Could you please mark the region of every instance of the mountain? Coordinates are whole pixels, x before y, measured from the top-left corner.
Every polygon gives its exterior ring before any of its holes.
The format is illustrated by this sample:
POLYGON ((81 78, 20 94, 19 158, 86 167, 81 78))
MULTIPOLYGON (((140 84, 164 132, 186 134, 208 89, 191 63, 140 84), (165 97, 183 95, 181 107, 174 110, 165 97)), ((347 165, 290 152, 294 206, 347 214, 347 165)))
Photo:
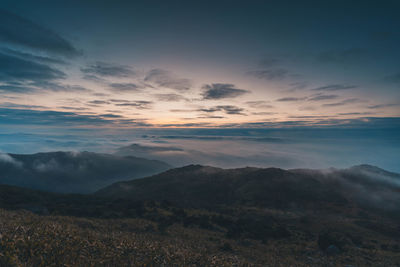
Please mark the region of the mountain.
MULTIPOLYGON (((306 169, 286 170, 275 168, 251 168, 225 169, 196 165, 191 165, 181 168, 171 169, 151 177, 116 183, 91 194, 66 194, 47 192, 7 185, 0 185, 0 244, 0 266, 45 266, 67 264, 74 266, 95 264, 101 266, 149 265, 240 266, 398 266, 400 262, 400 198, 399 175, 368 165, 355 166, 347 169, 312 170, 306 169), (52 255, 64 255, 56 258, 52 255)), ((13 157, 9 162, 18 160, 20 168, 25 163, 13 157)))
POLYGON ((89 193, 118 181, 149 176, 170 169, 169 165, 161 161, 151 160, 130 156, 126 157, 88 152, 49 152, 26 155, 14 154, 0 154, 0 184, 6 184, 53 192, 72 193, 89 193))
POLYGON ((191 165, 184 167, 170 170, 147 178, 130 181, 116 183, 96 192, 96 195, 114 198, 121 198, 138 200, 143 199, 160 201, 165 200, 187 207, 208 207, 222 205, 243 205, 290 209, 321 209, 346 207, 347 208, 356 207, 372 209, 393 210, 400 210, 400 175, 382 170, 376 167, 365 165, 357 166, 346 169, 310 170, 305 169, 289 170, 274 168, 261 169, 257 168, 223 169, 197 165, 191 165))

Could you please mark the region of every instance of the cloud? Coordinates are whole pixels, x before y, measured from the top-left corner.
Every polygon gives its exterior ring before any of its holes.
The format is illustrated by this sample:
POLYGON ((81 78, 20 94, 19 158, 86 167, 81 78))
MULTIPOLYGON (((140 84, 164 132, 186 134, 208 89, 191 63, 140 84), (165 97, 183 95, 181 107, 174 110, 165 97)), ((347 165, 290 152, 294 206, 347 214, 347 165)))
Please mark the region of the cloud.
POLYGON ((259 66, 265 68, 269 68, 276 65, 281 61, 275 58, 264 58, 266 59, 262 59, 259 63, 259 66))
POLYGON ((144 79, 145 82, 150 82, 155 84, 158 86, 173 89, 180 91, 185 91, 190 89, 192 85, 192 84, 191 80, 184 78, 180 78, 178 77, 173 73, 167 70, 156 68, 158 69, 153 69, 149 71, 146 75, 144 79))
POLYGON ((34 61, 46 64, 59 64, 63 65, 67 64, 64 60, 56 58, 54 58, 46 56, 38 55, 34 55, 29 53, 16 50, 7 48, 2 48, 1 51, 7 54, 8 54, 24 59, 32 61, 34 61))
POLYGON ((143 87, 134 83, 113 83, 109 84, 110 89, 115 92, 122 92, 120 93, 127 92, 133 92, 138 91, 143 88, 143 87))
POLYGON ((349 115, 364 115, 362 116, 367 115, 371 115, 375 113, 369 112, 349 112, 347 113, 338 113, 338 115, 346 115, 344 116, 349 115))
POLYGON ((183 101, 187 101, 188 99, 181 95, 170 93, 172 94, 155 94, 153 95, 158 101, 173 102, 183 101))
POLYGON ((63 84, 55 82, 41 81, 34 82, 21 83, 17 82, 9 82, 8 84, 0 85, 0 92, 6 93, 19 94, 36 93, 42 91, 65 92, 90 92, 91 90, 85 88, 78 85, 73 85, 63 84))
POLYGON ((286 91, 292 92, 297 90, 301 90, 307 88, 308 86, 308 82, 295 82, 290 84, 290 88, 286 91))
POLYGON ((253 112, 252 115, 264 115, 262 116, 269 115, 275 115, 278 113, 274 112, 253 112))
POLYGON ((384 108, 388 107, 399 106, 400 104, 396 103, 391 103, 387 104, 381 104, 368 106, 369 109, 377 109, 384 108))
POLYGON ((12 108, 16 108, 31 109, 42 109, 47 107, 36 105, 27 105, 19 104, 8 102, 2 102, 4 103, 0 103, 0 107, 12 108))
MULTIPOLYGON (((206 139, 186 136, 191 142, 186 147, 185 137, 181 137, 181 139, 177 139, 178 143, 171 146, 164 147, 145 144, 134 144, 132 150, 129 146, 118 149, 116 153, 118 155, 142 157, 152 159, 161 160, 175 166, 182 166, 190 164, 199 164, 223 167, 256 166, 294 166, 290 164, 298 161, 294 159, 297 155, 275 151, 268 151, 265 147, 258 149, 253 147, 249 152, 249 142, 239 142, 242 140, 233 140, 225 139, 224 136, 206 139), (181 145, 182 141, 185 142, 183 146, 181 145), (221 146, 225 148, 221 150, 221 146)), ((259 144, 252 144, 256 147, 259 147, 259 144)))
POLYGON ((19 161, 15 159, 10 155, 5 153, 1 153, 0 151, 0 164, 1 162, 6 163, 8 163, 13 165, 17 167, 22 167, 22 163, 19 161))
POLYGON ((329 85, 320 87, 318 87, 311 90, 318 91, 332 91, 345 90, 357 88, 357 86, 351 85, 335 84, 331 84, 333 85, 329 85))
POLYGON ((31 86, 35 86, 36 90, 46 90, 56 92, 91 92, 91 90, 83 87, 79 85, 62 84, 62 83, 46 81, 36 81, 28 84, 31 86))
POLYGON ((243 113, 244 109, 236 106, 230 105, 220 105, 215 107, 199 109, 198 111, 204 112, 207 113, 211 113, 221 111, 225 112, 226 114, 237 115, 247 115, 243 113))
POLYGON ((19 81, 17 82, 26 81, 43 81, 50 80, 63 79, 66 77, 65 73, 58 70, 47 65, 28 60, 22 59, 18 57, 10 55, 5 54, 0 52, 0 81, 6 82, 19 81))
POLYGON ((195 112, 198 110, 186 109, 172 109, 168 111, 171 111, 169 112, 178 113, 186 113, 191 112, 195 112))
POLYGON ((385 77, 384 78, 385 81, 393 83, 399 83, 400 85, 400 73, 394 73, 396 74, 392 74, 385 77))
POLYGON ((34 88, 27 86, 14 85, 10 84, 5 84, 7 85, 0 85, 0 93, 15 93, 19 94, 19 93, 23 94, 33 92, 35 91, 35 88, 34 88))
POLYGON ((275 106, 268 104, 268 102, 266 101, 247 101, 246 104, 251 107, 256 108, 272 108, 275 106))
POLYGON ((349 48, 351 49, 337 50, 331 50, 320 53, 317 57, 317 60, 324 63, 328 63, 347 64, 359 62, 364 59, 367 55, 366 51, 360 48, 349 48))
POLYGON ((320 101, 329 100, 336 99, 340 96, 336 95, 318 95, 314 96, 310 98, 307 99, 310 101, 320 101))
POLYGON ((86 103, 94 105, 101 105, 108 104, 111 102, 100 100, 93 100, 86 103))
POLYGON ((210 85, 207 85, 209 84, 203 86, 204 91, 202 95, 203 95, 203 99, 207 99, 214 100, 228 98, 234 98, 245 94, 250 93, 250 91, 242 89, 235 88, 235 85, 231 84, 219 83, 214 83, 210 85))
POLYGON ((220 119, 225 118, 224 116, 212 115, 205 115, 207 116, 202 116, 196 117, 199 119, 220 119))
POLYGON ((76 56, 81 54, 71 43, 53 31, 37 24, 29 20, 4 10, 0 9, 0 40, 1 42, 25 47, 42 51, 48 53, 57 54, 70 57, 71 56, 76 56))
POLYGON ((138 100, 136 101, 129 101, 119 100, 118 102, 115 100, 109 100, 112 102, 116 102, 115 106, 126 107, 133 107, 139 109, 150 109, 153 102, 151 101, 138 100))
POLYGON ((280 98, 275 101, 284 102, 291 102, 304 100, 307 98, 303 97, 301 98, 295 97, 283 97, 285 98, 280 98))
POLYGON ((289 72, 287 69, 279 68, 272 68, 270 69, 257 70, 249 71, 248 70, 247 74, 255 77, 260 79, 273 80, 282 80, 286 78, 288 76, 289 72))
POLYGON ((85 74, 84 76, 83 74, 83 79, 90 81, 94 81, 93 82, 105 84, 107 82, 106 80, 99 77, 95 75, 91 74, 85 74))
POLYGON ((85 74, 92 78, 97 76, 96 75, 107 77, 128 77, 133 75, 136 73, 129 66, 110 63, 106 62, 99 61, 84 67, 86 68, 81 68, 81 71, 85 74))
POLYGON ((112 118, 102 115, 94 115, 80 114, 72 112, 64 112, 48 110, 13 109, 11 108, 0 108, 1 119, 0 120, 0 124, 7 125, 27 125, 64 126, 68 127, 75 126, 93 126, 126 125, 142 127, 151 126, 143 120, 123 119, 122 118, 118 119, 112 118))
POLYGON ((334 103, 323 104, 322 106, 324 107, 328 107, 341 106, 354 103, 361 103, 366 101, 356 98, 352 98, 350 99, 346 99, 342 101, 334 103))

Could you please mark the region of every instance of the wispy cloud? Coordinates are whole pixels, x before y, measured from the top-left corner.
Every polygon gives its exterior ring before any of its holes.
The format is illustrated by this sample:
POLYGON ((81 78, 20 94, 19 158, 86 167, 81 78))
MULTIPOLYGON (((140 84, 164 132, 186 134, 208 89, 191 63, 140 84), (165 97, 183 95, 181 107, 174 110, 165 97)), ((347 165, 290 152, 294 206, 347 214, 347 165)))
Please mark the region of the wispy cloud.
POLYGON ((138 91, 143 88, 142 86, 135 83, 110 83, 109 86, 110 89, 115 92, 122 92, 120 93, 129 92, 133 92, 138 91))
POLYGON ((377 109, 389 107, 400 106, 400 104, 396 103, 390 103, 386 104, 382 104, 372 105, 368 106, 369 109, 377 109))
POLYGON ((368 55, 366 51, 364 49, 358 48, 348 48, 350 49, 338 50, 331 50, 320 53, 317 57, 317 60, 324 63, 328 63, 347 64, 360 62, 362 60, 368 55))
POLYGON ((260 109, 267 108, 265 109, 273 108, 274 106, 270 104, 266 101, 259 100, 257 101, 247 101, 246 104, 251 107, 260 109))
MULTIPOLYGON (((96 62, 92 64, 90 64, 84 68, 81 68, 81 70, 84 74, 89 75, 96 75, 100 76, 109 77, 126 77, 133 76, 135 73, 130 66, 123 65, 105 62, 99 61, 96 62)), ((94 76, 90 76, 88 77, 92 77, 94 76)))
POLYGON ((330 91, 347 90, 356 88, 358 87, 354 85, 336 84, 332 84, 330 85, 319 87, 313 89, 311 90, 318 91, 330 91))
POLYGON ((351 99, 346 99, 342 101, 333 103, 330 103, 324 104, 321 106, 326 107, 330 107, 341 106, 349 104, 358 103, 364 103, 365 101, 366 100, 362 100, 357 98, 349 98, 351 99))
POLYGON ((177 90, 180 91, 185 91, 190 89, 192 85, 192 83, 190 79, 177 77, 175 74, 167 70, 166 70, 158 68, 157 69, 153 69, 149 71, 146 75, 144 79, 145 82, 149 82, 153 83, 158 86, 177 90))
POLYGON ((116 103, 113 105, 121 107, 133 107, 137 109, 151 109, 153 103, 152 101, 140 100, 133 101, 123 100, 111 100, 109 101, 116 103))
POLYGON ((399 73, 395 73, 390 75, 388 75, 385 77, 384 78, 385 81, 395 83, 399 83, 400 85, 400 71, 399 73))
POLYGON ((183 96, 178 94, 168 93, 166 94, 155 94, 153 95, 158 101, 171 102, 187 101, 188 99, 183 96))
POLYGON ((31 82, 49 80, 64 79, 67 75, 61 71, 47 65, 28 60, 22 59, 18 57, 11 55, 5 54, 0 52, 0 81, 7 82, 11 82, 16 81, 20 82, 25 81, 29 81, 31 82))
POLYGON ((275 101, 282 102, 290 102, 301 101, 307 99, 304 97, 282 97, 284 98, 280 98, 275 101))
POLYGON ((329 100, 336 99, 340 96, 336 95, 318 95, 308 98, 309 101, 320 101, 329 100))
POLYGON ((51 53, 66 56, 76 56, 81 54, 70 42, 55 32, 49 29, 22 17, 4 10, 0 9, 0 41, 2 42, 34 49, 47 53, 51 53))
POLYGON ((118 119, 100 115, 94 115, 80 114, 73 112, 64 112, 48 110, 15 109, 11 108, 0 108, 1 119, 0 120, 0 124, 7 125, 34 125, 69 126, 100 126, 125 124, 130 124, 133 126, 149 126, 149 124, 142 120, 124 119, 118 119))

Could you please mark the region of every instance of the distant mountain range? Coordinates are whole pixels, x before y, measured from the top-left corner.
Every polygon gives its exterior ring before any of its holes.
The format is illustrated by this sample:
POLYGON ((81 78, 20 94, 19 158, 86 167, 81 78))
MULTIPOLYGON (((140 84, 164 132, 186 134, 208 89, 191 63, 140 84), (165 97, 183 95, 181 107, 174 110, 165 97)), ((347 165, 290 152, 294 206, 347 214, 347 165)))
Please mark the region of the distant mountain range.
POLYGON ((171 168, 168 164, 155 160, 151 160, 129 156, 126 157, 113 155, 87 152, 51 152, 49 153, 40 153, 27 155, 13 154, 0 154, 0 184, 5 184, 52 192, 69 193, 91 193, 103 187, 119 181, 130 179, 141 178, 161 172, 171 168))

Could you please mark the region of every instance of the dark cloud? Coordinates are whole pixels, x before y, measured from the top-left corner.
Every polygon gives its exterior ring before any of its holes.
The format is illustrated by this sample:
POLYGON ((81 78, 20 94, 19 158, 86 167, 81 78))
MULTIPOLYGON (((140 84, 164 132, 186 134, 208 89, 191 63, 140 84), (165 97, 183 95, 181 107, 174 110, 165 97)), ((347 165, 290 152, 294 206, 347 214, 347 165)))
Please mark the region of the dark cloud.
POLYGON ((290 88, 287 90, 290 92, 297 91, 295 90, 300 90, 304 89, 308 87, 308 83, 306 82, 295 82, 290 84, 290 88))
POLYGON ((366 101, 356 98, 352 98, 350 99, 346 99, 342 101, 334 103, 323 104, 323 105, 321 106, 326 107, 343 106, 344 105, 356 103, 362 103, 366 101))
POLYGON ((206 116, 202 116, 196 117, 199 119, 220 119, 225 118, 224 116, 210 115, 206 116))
POLYGON ((19 104, 8 102, 3 102, 5 103, 0 103, 1 108, 2 107, 9 108, 14 108, 31 109, 42 109, 46 108, 46 107, 38 105, 27 105, 19 104))
POLYGON ((215 107, 199 109, 198 111, 204 112, 207 113, 211 113, 221 111, 231 115, 245 115, 247 114, 243 113, 244 109, 236 106, 230 105, 220 105, 215 107))
POLYGON ((34 81, 42 81, 59 79, 63 79, 66 77, 65 73, 58 70, 47 65, 28 60, 23 59, 15 56, 5 54, 0 52, 0 81, 8 82, 13 81, 34 81))
POLYGON ((253 112, 252 115, 275 115, 278 113, 274 112, 253 112))
POLYGON ((273 80, 282 80, 286 78, 288 76, 289 72, 287 69, 281 68, 270 68, 272 69, 268 69, 258 70, 248 71, 247 74, 255 77, 260 79, 273 80))
POLYGON ((111 102, 100 100, 93 100, 86 103, 94 105, 101 105, 108 104, 111 102))
POLYGON ((318 95, 308 98, 309 101, 320 101, 329 100, 336 99, 340 96, 336 95, 318 95))
POLYGON ((59 106, 58 108, 66 110, 76 110, 74 111, 88 110, 88 108, 83 107, 79 107, 63 106, 59 106))
POLYGON ((304 100, 307 98, 303 97, 301 98, 295 97, 283 97, 285 98, 280 98, 275 101, 284 102, 291 102, 304 100))
POLYGON ((44 81, 34 81, 36 82, 29 83, 29 85, 35 87, 37 91, 38 90, 44 90, 56 92, 91 92, 91 90, 83 87, 79 85, 74 85, 64 84, 56 82, 44 81))
POLYGON ((254 108, 273 108, 274 106, 267 103, 269 102, 265 101, 249 101, 245 103, 247 104, 247 105, 254 108))
MULTIPOLYGON (((135 101, 120 101, 120 102, 115 104, 115 106, 126 107, 133 107, 139 109, 150 109, 153 102, 149 101, 139 100, 135 101)), ((110 101, 113 102, 117 102, 115 101, 110 101)))
POLYGON ((332 50, 321 53, 317 56, 317 60, 324 63, 332 63, 345 64, 354 63, 358 62, 362 60, 368 55, 366 51, 360 48, 349 48, 351 49, 339 50, 332 50))
POLYGON ((178 113, 183 113, 194 112, 198 110, 184 109, 172 109, 168 111, 171 111, 169 112, 178 113))
POLYGON ((7 54, 8 54, 27 60, 34 61, 46 64, 59 64, 63 65, 67 64, 64 60, 56 58, 48 57, 49 56, 34 55, 29 53, 16 50, 7 48, 2 48, 1 51, 7 54))
POLYGON ((0 108, 1 117, 0 124, 39 125, 99 125, 108 124, 111 122, 95 116, 89 115, 81 115, 71 112, 45 111, 22 109, 0 108))
POLYGON ((269 68, 276 65, 280 62, 280 60, 276 58, 264 58, 266 59, 262 59, 259 63, 259 66, 265 68, 269 68))
POLYGON ((361 115, 365 116, 366 115, 371 115, 375 113, 369 112, 349 112, 347 113, 338 113, 338 115, 346 115, 344 116, 351 115, 361 115))
POLYGON ((377 109, 384 108, 388 107, 399 106, 400 104, 396 103, 391 103, 387 104, 381 104, 368 106, 369 109, 377 109))
POLYGON ((109 86, 112 91, 119 92, 131 92, 138 91, 143 88, 143 87, 134 83, 113 83, 109 84, 109 86))
POLYGON ((167 70, 156 68, 158 69, 153 69, 149 71, 146 75, 144 79, 145 82, 150 82, 155 84, 158 86, 173 89, 180 91, 185 91, 190 89, 192 85, 192 83, 190 79, 176 77, 176 75, 171 72, 167 70))
POLYGON ((203 95, 203 99, 207 99, 214 100, 228 98, 234 98, 245 94, 250 92, 250 91, 242 89, 235 88, 235 85, 231 84, 219 83, 214 83, 210 85, 207 85, 209 84, 203 86, 204 91, 202 95, 203 95))
POLYGON ((99 83, 103 83, 103 84, 107 82, 106 80, 99 77, 95 75, 91 74, 85 74, 84 76, 83 74, 83 79, 90 81, 96 82, 99 83))
POLYGON ((107 77, 127 77, 132 76, 136 73, 129 66, 116 64, 105 62, 98 61, 93 64, 91 64, 84 68, 81 68, 81 70, 84 74, 89 75, 90 78, 94 78, 95 80, 96 75, 107 77))
POLYGON ((172 94, 155 94, 153 95, 158 101, 173 102, 183 101, 187 101, 188 99, 181 95, 178 94, 174 94, 170 93, 172 94))
POLYGON ((90 90, 85 88, 78 85, 73 85, 63 84, 55 82, 41 81, 37 81, 35 82, 21 83, 15 82, 17 83, 11 83, 3 85, 0 85, 0 92, 7 93, 19 94, 34 93, 49 91, 58 92, 90 92, 90 90))
POLYGON ((322 86, 324 87, 318 87, 311 90, 318 91, 332 91, 345 90, 357 88, 357 86, 351 85, 335 84, 331 84, 333 85, 322 86))
POLYGON ((399 83, 400 85, 400 73, 394 73, 396 74, 392 74, 385 77, 384 78, 385 81, 395 83, 399 83))
POLYGON ((37 24, 27 19, 0 9, 0 41, 3 43, 7 43, 35 49, 49 53, 59 54, 65 56, 76 56, 81 53, 68 41, 53 31, 37 24))
POLYGON ((6 85, 0 85, 0 93, 15 93, 19 94, 19 93, 23 94, 32 92, 36 91, 34 90, 36 89, 28 86, 18 85, 8 84, 6 85))

